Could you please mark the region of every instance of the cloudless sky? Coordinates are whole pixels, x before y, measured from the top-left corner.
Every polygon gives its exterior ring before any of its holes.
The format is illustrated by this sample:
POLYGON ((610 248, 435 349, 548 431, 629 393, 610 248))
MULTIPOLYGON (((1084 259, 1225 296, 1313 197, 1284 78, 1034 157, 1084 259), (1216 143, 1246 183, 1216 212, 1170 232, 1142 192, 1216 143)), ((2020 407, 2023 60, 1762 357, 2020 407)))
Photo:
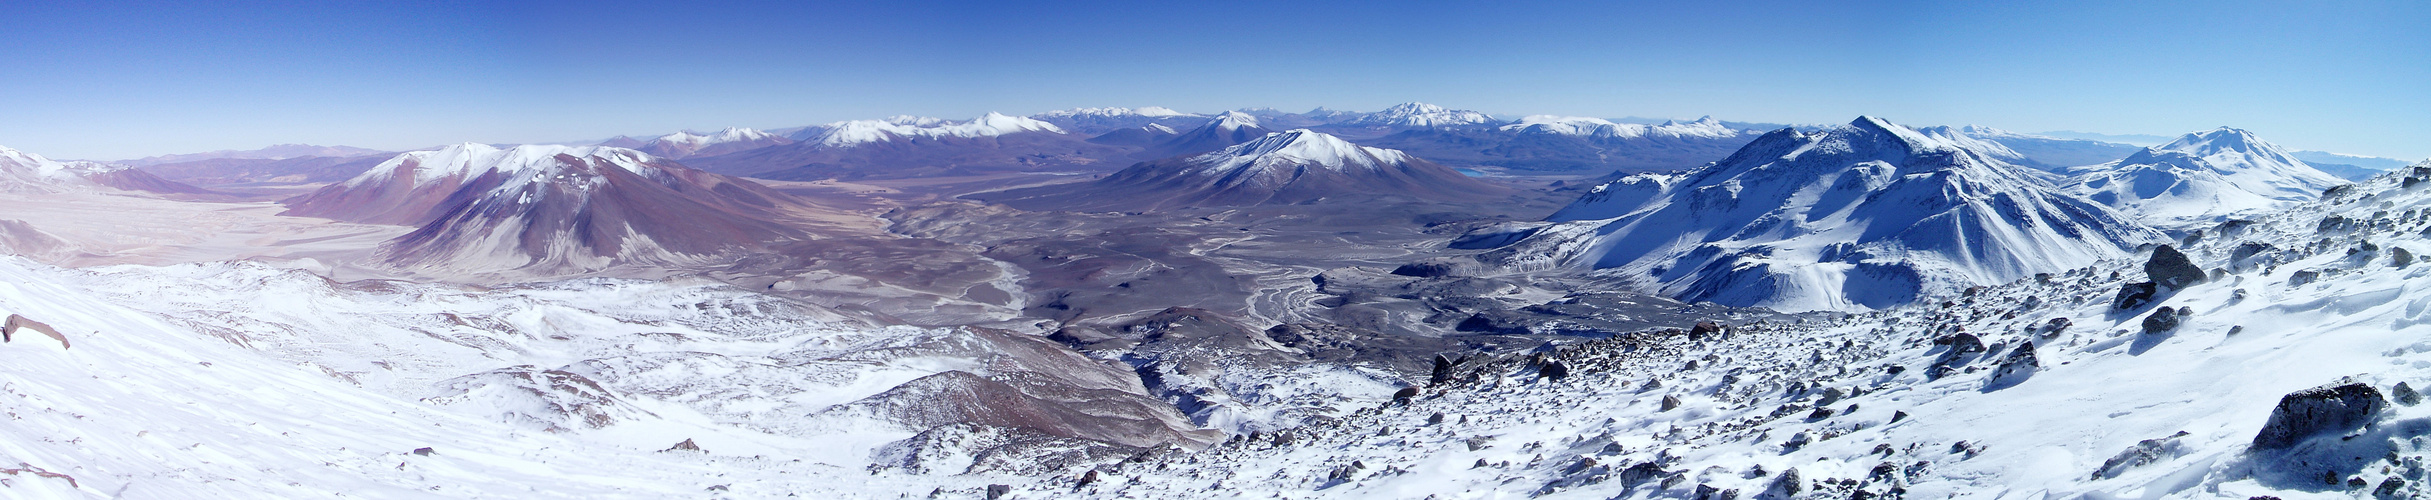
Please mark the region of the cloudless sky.
POLYGON ((406 149, 456 142, 547 142, 742 126, 776 128, 903 114, 966 118, 990 111, 1020 114, 1083 106, 1161 106, 1200 112, 1250 107, 1374 110, 1409 100, 1508 115, 1641 116, 1791 123, 1843 123, 1862 113, 1916 126, 1976 124, 2020 131, 2066 130, 2173 135, 2227 124, 2292 148, 2414 159, 2431 156, 2431 2, 2230 2, 1261 2, 444 2, 0 2, 0 144, 57 158, 107 159, 296 143, 406 149))

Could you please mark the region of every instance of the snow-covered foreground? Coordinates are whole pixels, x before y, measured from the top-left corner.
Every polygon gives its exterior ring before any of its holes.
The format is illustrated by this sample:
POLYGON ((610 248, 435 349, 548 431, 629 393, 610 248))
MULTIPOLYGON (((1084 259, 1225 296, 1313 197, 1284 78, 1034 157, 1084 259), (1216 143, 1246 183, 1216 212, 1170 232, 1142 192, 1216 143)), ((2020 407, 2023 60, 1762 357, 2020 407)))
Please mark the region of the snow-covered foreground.
POLYGON ((1138 417, 1066 433, 1151 436, 1178 412, 1123 414, 1121 405, 1140 390, 1101 380, 1128 371, 1036 353, 1043 341, 976 330, 878 327, 825 310, 711 283, 595 279, 494 289, 384 281, 340 283, 252 262, 69 270, 0 256, 0 310, 56 326, 73 348, 21 331, 0 348, 0 413, 0 496, 32 498, 602 497, 872 497, 945 490, 976 491, 995 475, 873 477, 867 469, 881 448, 933 425, 898 407, 926 407, 915 380, 999 380, 1016 388, 990 397, 1057 411, 1052 390, 1092 390, 1093 411, 1060 413, 1068 423, 1108 415, 1138 417), (703 451, 669 450, 686 441, 703 451))
POLYGON ((2212 278, 2121 311, 2112 304, 2122 287, 2145 280, 2142 256, 1972 291, 1958 298, 1810 323, 1745 325, 1725 335, 1637 334, 1540 350, 1541 360, 1518 356, 1460 362, 1451 378, 1407 402, 1363 409, 1339 421, 1239 440, 1204 452, 1109 467, 1095 485, 1058 477, 1022 487, 1029 499, 1078 495, 1097 497, 1586 498, 2248 498, 2422 497, 2431 494, 2424 462, 2431 453, 2431 406, 2418 406, 2398 384, 2431 384, 2431 264, 2405 261, 2431 245, 2431 184, 2401 188, 2403 173, 2384 176, 2247 225, 2228 224, 2183 247, 2212 278), (2349 380, 2373 387, 2387 403, 2356 426, 2331 426, 2281 449, 2257 449, 2256 441, 2286 394, 2349 380), (2144 324, 2156 314, 2182 323, 2153 332, 2144 324), (1566 378, 1543 376, 1557 362, 1566 378))

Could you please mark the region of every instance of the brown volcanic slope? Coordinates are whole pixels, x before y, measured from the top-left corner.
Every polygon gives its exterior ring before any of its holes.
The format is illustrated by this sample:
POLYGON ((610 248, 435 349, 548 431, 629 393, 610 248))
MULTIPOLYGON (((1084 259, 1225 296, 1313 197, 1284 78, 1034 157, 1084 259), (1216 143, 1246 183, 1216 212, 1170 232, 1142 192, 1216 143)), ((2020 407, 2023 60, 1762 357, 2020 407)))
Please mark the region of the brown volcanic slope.
POLYGON ((1276 205, 1358 200, 1393 200, 1435 202, 1463 202, 1487 200, 1512 194, 1512 190, 1470 178, 1452 169, 1393 150, 1357 146, 1329 135, 1303 129, 1276 133, 1207 154, 1169 158, 1138 164, 1093 182, 1041 187, 973 195, 980 199, 1026 209, 1105 210, 1151 210, 1193 207, 1276 205))
POLYGON ((801 200, 749 181, 697 170, 636 151, 621 148, 532 145, 503 149, 477 144, 462 144, 433 151, 402 154, 351 180, 285 201, 288 215, 320 217, 357 222, 411 225, 419 228, 388 243, 381 252, 391 263, 465 269, 522 269, 551 272, 593 270, 624 263, 682 264, 741 250, 761 250, 772 242, 812 238, 809 233, 786 223, 797 214, 817 209, 801 200))

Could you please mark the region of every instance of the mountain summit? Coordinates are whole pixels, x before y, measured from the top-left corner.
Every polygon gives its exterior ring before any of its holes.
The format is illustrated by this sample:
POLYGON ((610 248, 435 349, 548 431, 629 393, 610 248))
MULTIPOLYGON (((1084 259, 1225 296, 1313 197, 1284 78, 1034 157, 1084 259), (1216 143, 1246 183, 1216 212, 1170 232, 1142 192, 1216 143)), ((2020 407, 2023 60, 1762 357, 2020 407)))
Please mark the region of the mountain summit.
POLYGON ((621 263, 679 263, 740 248, 755 248, 771 241, 804 237, 803 232, 776 221, 802 205, 792 197, 751 182, 696 170, 634 150, 594 146, 530 145, 503 148, 471 143, 402 154, 350 180, 286 201, 289 214, 362 222, 418 226, 417 230, 388 243, 382 252, 392 263, 482 270, 527 269, 546 272, 598 269, 621 263))
POLYGON ((1454 110, 1435 105, 1412 102, 1393 106, 1379 112, 1367 114, 1342 122, 1341 125, 1375 127, 1428 128, 1482 125, 1496 122, 1493 118, 1481 112, 1465 110, 1454 110))
POLYGON ((1846 126, 1809 133, 1786 128, 1763 135, 1728 158, 1675 179, 1626 178, 1600 187, 1550 219, 1554 224, 1480 258, 1515 271, 1572 268, 1636 283, 1682 300, 1797 311, 1884 308, 1975 285, 2005 282, 2038 272, 2062 270, 2120 256, 2159 235, 2100 206, 2054 191, 2048 184, 1966 146, 1872 117, 1861 117, 1846 126))
POLYGON ((1477 200, 1506 193, 1506 189, 1469 178, 1454 170, 1395 150, 1358 146, 1334 136, 1305 129, 1273 133, 1213 152, 1141 163, 1075 189, 1060 186, 1007 192, 1000 200, 1018 206, 1044 206, 1105 209, 1112 208, 1144 210, 1196 206, 1236 206, 1307 203, 1333 199, 1382 197, 1435 201, 1477 200))
POLYGON ((2143 219, 2146 224, 2169 227, 2192 225, 2274 209, 2287 203, 2315 199, 2328 187, 2344 184, 2343 180, 2314 168, 2275 145, 2261 140, 2245 130, 2224 127, 2213 130, 2186 134, 2167 144, 2146 148, 2121 160, 2069 170, 2069 191, 2143 219))

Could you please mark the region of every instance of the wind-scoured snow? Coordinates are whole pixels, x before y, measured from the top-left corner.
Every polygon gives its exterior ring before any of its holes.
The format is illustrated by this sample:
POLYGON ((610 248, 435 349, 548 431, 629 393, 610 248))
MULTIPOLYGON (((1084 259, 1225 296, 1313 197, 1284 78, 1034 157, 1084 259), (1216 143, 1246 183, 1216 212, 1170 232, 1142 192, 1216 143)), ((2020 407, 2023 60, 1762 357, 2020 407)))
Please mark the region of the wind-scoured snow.
POLYGON ((1692 171, 1679 180, 1632 176, 1604 186, 1548 219, 1557 222, 1512 245, 1480 256, 1489 263, 1517 271, 1567 270, 1609 277, 1683 300, 1799 311, 1880 309, 1971 286, 2005 282, 2034 273, 2071 268, 2119 256, 2159 234, 2098 205, 2054 191, 2053 187, 2015 167, 1960 144, 1868 116, 1846 126, 1812 133, 1784 129, 1764 135, 1721 162, 1692 171))
POLYGON ((2241 130, 2224 127, 2214 130, 2187 134, 2170 143, 2148 148, 2120 161, 2067 170, 2071 177, 2069 191, 2142 219, 2147 224, 2172 228, 2203 224, 2271 211, 2291 203, 2315 199, 2326 189, 2347 182, 2318 170, 2280 148, 2241 130))
POLYGON ((1707 138, 1727 138, 1752 133, 1728 127, 1709 116, 1685 123, 1673 121, 1655 125, 1619 123, 1599 118, 1560 116, 1556 115, 1532 115, 1498 128, 1507 131, 1582 136, 1597 138, 1682 137, 1707 138))
POLYGON ((1029 132, 1064 134, 1064 130, 1050 123, 1032 118, 1005 115, 992 112, 972 120, 956 122, 936 118, 903 116, 892 117, 882 120, 863 120, 836 122, 805 132, 811 134, 803 139, 827 147, 845 147, 904 139, 955 137, 967 138, 990 137, 1029 132))

